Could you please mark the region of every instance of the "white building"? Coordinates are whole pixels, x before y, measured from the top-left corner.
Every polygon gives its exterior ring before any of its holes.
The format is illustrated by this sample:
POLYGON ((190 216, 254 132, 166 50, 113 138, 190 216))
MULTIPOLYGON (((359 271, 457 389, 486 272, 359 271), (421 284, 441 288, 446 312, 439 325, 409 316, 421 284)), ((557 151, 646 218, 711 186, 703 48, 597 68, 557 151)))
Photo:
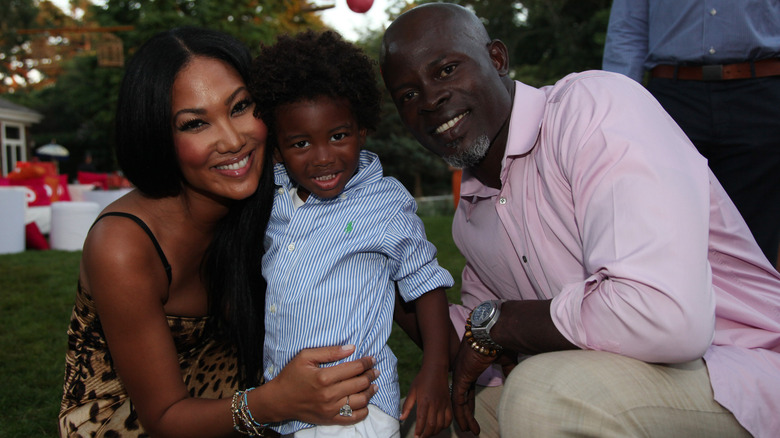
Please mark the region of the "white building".
POLYGON ((33 110, 0 98, 0 162, 2 170, 1 177, 6 177, 8 173, 14 169, 17 161, 27 161, 29 133, 29 129, 33 124, 38 123, 42 120, 43 116, 39 113, 33 110))

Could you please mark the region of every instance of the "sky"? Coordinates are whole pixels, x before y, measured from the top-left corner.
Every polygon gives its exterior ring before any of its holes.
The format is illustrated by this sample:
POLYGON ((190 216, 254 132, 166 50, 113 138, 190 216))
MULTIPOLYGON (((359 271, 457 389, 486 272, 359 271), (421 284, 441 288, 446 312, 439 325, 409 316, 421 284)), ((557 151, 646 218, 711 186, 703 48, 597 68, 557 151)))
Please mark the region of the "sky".
MULTIPOLYGON (((367 30, 382 29, 387 23, 387 16, 385 12, 387 5, 387 0, 374 0, 373 4, 369 10, 365 13, 356 13, 349 9, 347 4, 347 0, 314 0, 313 3, 319 5, 327 5, 334 4, 336 7, 319 12, 324 22, 340 33, 346 40, 355 41, 367 30)), ((68 0, 52 0, 52 2, 62 9, 68 11, 68 0)))
POLYGON ((346 40, 355 41, 367 30, 381 29, 388 24, 385 10, 387 6, 387 0, 375 0, 371 8, 365 13, 356 13, 350 10, 347 4, 347 0, 317 0, 316 4, 335 4, 334 8, 324 11, 320 14, 324 22, 340 33, 346 40))

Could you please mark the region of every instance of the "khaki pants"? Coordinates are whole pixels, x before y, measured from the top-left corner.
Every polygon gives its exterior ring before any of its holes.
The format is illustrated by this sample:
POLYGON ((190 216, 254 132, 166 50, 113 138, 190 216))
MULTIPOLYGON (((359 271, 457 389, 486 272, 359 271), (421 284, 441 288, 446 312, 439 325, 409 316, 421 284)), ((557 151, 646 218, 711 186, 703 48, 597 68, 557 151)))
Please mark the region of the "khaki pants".
MULTIPOLYGON (((714 401, 707 370, 702 359, 682 364, 668 365, 655 365, 611 353, 578 350, 543 354, 530 357, 516 366, 503 387, 477 387, 475 416, 481 427, 480 438, 549 437, 686 437, 751 437, 730 412, 714 401)), ((453 420, 453 425, 436 437, 474 437, 459 431, 453 420)), ((401 437, 414 437, 414 415, 401 426, 401 437)))
POLYGON ((682 364, 666 365, 651 364, 611 353, 592 351, 565 351, 538 355, 525 360, 511 373, 505 384, 498 410, 498 415, 502 437, 646 437, 751 437, 731 413, 714 400, 707 369, 702 359, 682 364))

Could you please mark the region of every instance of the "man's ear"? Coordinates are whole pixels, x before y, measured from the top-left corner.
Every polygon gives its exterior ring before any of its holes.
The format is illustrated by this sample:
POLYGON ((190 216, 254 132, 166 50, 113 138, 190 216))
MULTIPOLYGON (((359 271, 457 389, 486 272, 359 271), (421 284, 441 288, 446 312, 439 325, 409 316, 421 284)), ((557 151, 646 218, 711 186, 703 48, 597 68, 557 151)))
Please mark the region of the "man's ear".
POLYGON ((508 49, 502 41, 495 39, 490 42, 488 46, 489 54, 491 61, 498 72, 500 76, 506 76, 509 72, 509 60, 508 49))

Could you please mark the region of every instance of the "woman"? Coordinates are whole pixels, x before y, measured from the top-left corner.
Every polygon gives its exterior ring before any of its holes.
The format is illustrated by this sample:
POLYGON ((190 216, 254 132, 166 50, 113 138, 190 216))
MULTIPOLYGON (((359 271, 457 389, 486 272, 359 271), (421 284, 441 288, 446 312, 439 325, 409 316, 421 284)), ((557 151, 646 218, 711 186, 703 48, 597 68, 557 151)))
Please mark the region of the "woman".
POLYGON ((226 436, 235 430, 261 435, 264 423, 293 419, 322 424, 351 424, 365 418, 367 401, 375 392, 371 357, 329 368, 319 368, 319 364, 347 357, 355 348, 348 346, 303 351, 272 382, 254 389, 238 390, 259 384, 263 331, 263 293, 265 286, 259 269, 250 270, 245 267, 261 265, 262 239, 271 206, 271 149, 265 147, 266 126, 253 116, 254 105, 245 85, 251 59, 245 46, 228 35, 206 29, 180 28, 157 34, 140 49, 129 64, 120 91, 116 121, 118 162, 136 189, 105 208, 85 240, 79 276, 79 287, 70 327, 64 390, 59 424, 61 436, 226 436), (351 405, 352 417, 338 415, 343 405, 351 405), (241 272, 258 272, 254 277, 232 275, 241 272), (250 235, 235 232, 239 229, 252 229, 250 235), (238 227, 249 222, 255 227, 238 227))

